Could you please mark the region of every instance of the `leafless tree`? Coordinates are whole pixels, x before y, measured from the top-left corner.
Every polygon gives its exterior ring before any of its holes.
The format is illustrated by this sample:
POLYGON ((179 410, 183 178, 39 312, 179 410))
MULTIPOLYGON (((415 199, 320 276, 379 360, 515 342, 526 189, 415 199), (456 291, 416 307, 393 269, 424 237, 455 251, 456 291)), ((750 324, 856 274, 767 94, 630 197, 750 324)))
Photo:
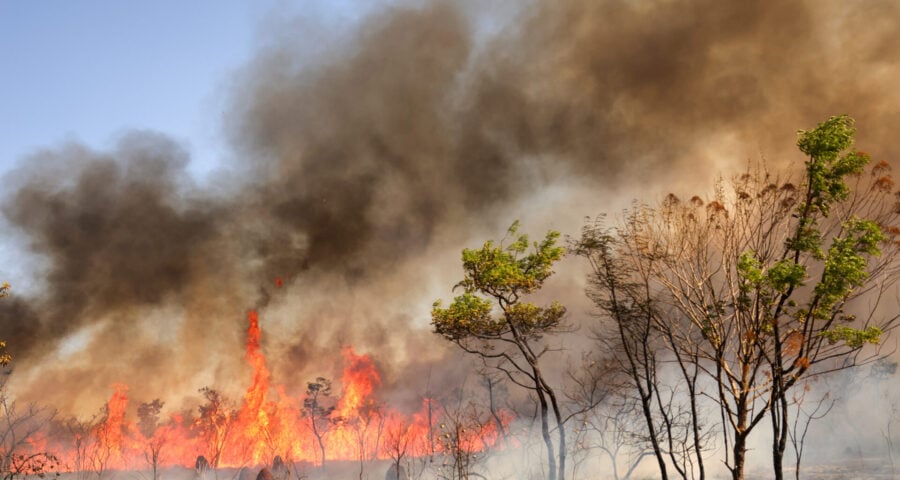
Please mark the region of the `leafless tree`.
POLYGON ((376 459, 381 447, 381 437, 384 431, 385 419, 383 406, 372 399, 363 403, 357 411, 357 416, 349 422, 355 434, 357 443, 357 457, 359 464, 359 479, 363 479, 365 463, 376 459))
POLYGON ((808 382, 800 391, 793 396, 792 402, 795 407, 795 412, 793 416, 793 420, 789 434, 791 444, 795 454, 795 479, 800 480, 801 464, 806 439, 810 426, 813 421, 822 419, 829 413, 835 404, 835 401, 828 392, 824 394, 814 402, 811 410, 804 408, 807 396, 812 389, 808 382))
POLYGON ((701 371, 697 332, 684 322, 673 322, 669 307, 660 299, 660 290, 655 275, 666 254, 647 236, 645 223, 648 219, 643 209, 637 207, 626 218, 624 225, 618 231, 607 228, 602 217, 584 227, 581 238, 573 245, 573 251, 587 260, 592 268, 588 294, 600 311, 599 324, 595 332, 600 348, 617 367, 616 372, 623 377, 634 393, 636 403, 644 422, 647 442, 656 460, 662 479, 669 479, 671 465, 680 478, 705 478, 703 451, 707 435, 702 433, 702 418, 699 405, 698 383, 701 371), (665 365, 675 366, 676 385, 667 385, 661 372, 665 365), (685 395, 678 395, 679 389, 686 389, 685 395))
POLYGON ((493 420, 489 412, 485 411, 473 402, 464 402, 461 394, 457 401, 443 407, 439 426, 438 437, 441 447, 441 462, 435 465, 437 477, 443 480, 466 480, 472 478, 486 479, 484 475, 479 472, 479 467, 483 466, 489 452, 485 446, 488 440, 484 435, 488 432, 494 433, 493 420))
POLYGON ((80 480, 85 480, 89 472, 89 453, 92 443, 92 438, 91 434, 97 419, 95 416, 88 420, 82 420, 76 417, 68 418, 57 427, 61 431, 60 438, 66 438, 70 443, 65 449, 70 451, 72 464, 65 464, 65 468, 74 472, 78 476, 80 480))
POLYGON ((3 480, 11 480, 17 477, 34 476, 42 477, 59 471, 60 463, 58 457, 41 446, 34 444, 40 431, 52 421, 55 415, 54 411, 31 402, 23 407, 7 395, 4 381, 0 386, 0 472, 3 480))
POLYGON ((87 463, 88 469, 96 475, 97 479, 101 480, 110 467, 110 464, 118 452, 120 446, 118 441, 121 437, 120 425, 109 422, 109 414, 110 410, 108 405, 104 405, 96 419, 93 423, 90 433, 90 438, 87 450, 87 463))
POLYGON ((384 441, 382 445, 382 450, 391 461, 391 466, 388 474, 386 478, 393 480, 406 480, 406 469, 404 463, 405 458, 409 454, 414 442, 411 431, 411 424, 400 416, 396 416, 389 421, 385 431, 384 441))

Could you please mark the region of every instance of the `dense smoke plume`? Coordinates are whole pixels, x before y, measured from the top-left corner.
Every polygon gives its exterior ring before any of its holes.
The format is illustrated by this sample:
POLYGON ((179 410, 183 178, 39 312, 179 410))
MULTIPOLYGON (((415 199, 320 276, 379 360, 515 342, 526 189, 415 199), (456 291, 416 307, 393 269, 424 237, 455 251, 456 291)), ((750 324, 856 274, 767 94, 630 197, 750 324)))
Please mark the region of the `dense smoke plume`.
MULTIPOLYGON (((858 119, 859 145, 879 160, 897 156, 895 127, 900 121, 900 50, 900 6, 894 2, 649 1, 645 2, 553 0, 485 10, 483 2, 385 6, 319 57, 305 56, 303 32, 280 32, 241 72, 225 108, 224 126, 233 142, 233 162, 198 188, 185 171, 189 156, 176 142, 149 132, 131 132, 108 150, 70 143, 34 154, 7 178, 3 212, 44 266, 34 279, 8 279, 15 285, 37 282, 41 292, 33 298, 15 297, 0 302, 0 329, 17 360, 12 380, 21 396, 42 399, 71 412, 94 412, 115 381, 129 381, 134 399, 168 398, 173 403, 208 384, 227 390, 243 386, 242 342, 245 310, 259 309, 275 379, 298 390, 315 375, 334 375, 342 344, 370 353, 385 371, 386 388, 422 391, 438 379, 459 378, 440 362, 448 350, 428 330, 428 309, 435 296, 446 296, 459 275, 459 249, 499 236, 516 217, 536 236, 549 227, 576 234, 583 216, 617 210, 635 197, 653 201, 668 189, 708 194, 712 180, 762 157, 775 167, 802 160, 794 148, 795 129, 811 127, 831 114, 848 113, 858 119)), ((560 268, 560 294, 569 303, 573 323, 587 322, 579 268, 560 268)))

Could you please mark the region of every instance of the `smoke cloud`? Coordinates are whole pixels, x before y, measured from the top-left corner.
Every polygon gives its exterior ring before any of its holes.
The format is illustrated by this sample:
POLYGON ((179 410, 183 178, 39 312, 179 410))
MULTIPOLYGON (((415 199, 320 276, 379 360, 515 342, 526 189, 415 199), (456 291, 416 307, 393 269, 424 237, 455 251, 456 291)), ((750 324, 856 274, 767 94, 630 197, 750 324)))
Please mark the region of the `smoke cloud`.
MULTIPOLYGON (((900 7, 893 2, 787 1, 783 2, 651 1, 646 2, 553 0, 483 11, 481 3, 442 2, 384 7, 323 55, 310 59, 295 35, 276 35, 241 72, 227 101, 224 125, 233 147, 231 170, 211 176, 206 188, 193 183, 185 168, 191 159, 174 140, 149 132, 130 132, 108 151, 70 143, 33 155, 8 177, 2 212, 41 263, 39 296, 0 301, 0 329, 17 360, 12 381, 21 396, 45 400, 71 412, 93 412, 116 381, 129 381, 135 399, 185 398, 206 384, 226 390, 244 385, 242 350, 245 311, 259 308, 264 341, 276 378, 301 392, 308 378, 335 374, 343 344, 371 353, 385 373, 387 389, 424 390, 440 379, 460 380, 446 360, 451 351, 428 331, 428 308, 435 297, 447 295, 459 276, 459 249, 499 236, 516 217, 536 236, 549 227, 575 234, 584 216, 617 210, 635 197, 653 201, 668 189, 708 192, 713 179, 763 156, 774 167, 802 160, 794 149, 795 129, 811 127, 831 114, 849 113, 858 120, 860 145, 877 159, 892 160, 898 153, 894 129, 900 119, 900 51, 900 7)), ((566 268, 554 290, 569 303, 573 323, 587 322, 579 268, 566 268)))

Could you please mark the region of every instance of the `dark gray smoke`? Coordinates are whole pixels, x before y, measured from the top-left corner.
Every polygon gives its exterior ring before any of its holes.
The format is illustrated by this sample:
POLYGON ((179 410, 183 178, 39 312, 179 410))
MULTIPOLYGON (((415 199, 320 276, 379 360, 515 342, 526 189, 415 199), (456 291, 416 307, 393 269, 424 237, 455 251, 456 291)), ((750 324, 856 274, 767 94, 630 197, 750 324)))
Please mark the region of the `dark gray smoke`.
MULTIPOLYGON (((304 64, 300 35, 283 35, 243 70, 226 108, 225 126, 233 142, 234 170, 203 190, 192 185, 184 168, 189 158, 175 142, 149 133, 131 133, 109 152, 71 144, 31 157, 10 177, 3 212, 45 262, 41 295, 0 301, 0 331, 13 348, 21 391, 76 408, 97 404, 111 382, 128 380, 136 397, 179 396, 207 384, 243 384, 241 347, 246 309, 260 308, 269 357, 282 381, 297 384, 320 374, 334 375, 342 344, 373 353, 386 372, 386 383, 419 386, 443 374, 441 343, 426 331, 429 303, 458 280, 459 249, 500 234, 517 215, 535 235, 550 227, 575 233, 582 217, 616 208, 634 197, 654 200, 664 188, 709 190, 711 180, 763 155, 774 166, 801 161, 793 146, 795 129, 811 127, 831 114, 849 113, 859 121, 859 145, 878 159, 891 160, 898 152, 894 130, 900 119, 900 29, 900 6, 894 2, 748 1, 602 1, 548 0, 486 13, 483 3, 434 2, 415 7, 394 6, 375 14, 324 56, 304 64), (512 17, 482 19, 501 10, 512 17)), ((588 307, 570 309, 577 324, 588 307)))

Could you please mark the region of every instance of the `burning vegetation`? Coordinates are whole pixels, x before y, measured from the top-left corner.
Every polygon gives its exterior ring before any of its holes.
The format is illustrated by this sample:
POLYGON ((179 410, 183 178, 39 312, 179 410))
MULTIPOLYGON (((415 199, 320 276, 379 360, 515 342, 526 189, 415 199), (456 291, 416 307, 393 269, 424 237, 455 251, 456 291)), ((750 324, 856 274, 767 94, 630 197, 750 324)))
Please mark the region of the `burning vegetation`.
POLYGON ((201 388, 202 405, 164 418, 162 398, 139 404, 136 420, 129 419, 129 386, 119 383, 101 411, 89 420, 55 418, 51 411, 32 406, 21 415, 4 391, 1 399, 7 421, 4 469, 8 477, 59 472, 95 474, 149 468, 155 480, 164 468, 193 465, 196 475, 261 466, 260 478, 331 474, 329 464, 358 464, 360 479, 374 462, 388 465, 388 478, 433 477, 461 479, 481 476, 478 463, 491 456, 543 453, 506 473, 558 480, 577 476, 580 465, 598 455, 606 457, 615 478, 630 478, 645 459, 655 459, 660 478, 703 478, 716 472, 709 462, 723 451, 722 463, 734 480, 746 479, 748 452, 764 420, 771 421, 771 467, 777 480, 790 473, 784 460, 793 459, 793 473, 798 477, 809 427, 834 407, 827 391, 815 402, 812 384, 817 378, 874 362, 881 377, 892 377, 897 367, 877 349, 900 317, 879 311, 876 304, 900 280, 900 212, 894 203, 900 194, 884 187, 891 168, 854 149, 855 123, 849 116, 835 116, 798 135, 798 147, 806 156, 801 179, 779 178, 761 166, 720 185, 708 202, 694 196, 687 204, 671 193, 657 207, 635 206, 615 229, 599 221, 588 224, 568 249, 590 265, 588 293, 598 314, 579 366, 567 368, 565 377, 552 373, 567 350, 557 341, 577 331, 565 322, 566 309, 556 300, 542 307, 528 300, 541 291, 566 253, 555 230, 533 243, 514 222, 504 239, 462 252, 464 278, 455 286, 463 291, 447 306, 436 300, 431 311, 433 332, 479 360, 484 389, 465 403, 460 391, 456 407, 425 393, 417 411, 402 411, 379 399, 383 379, 373 360, 348 346, 341 348, 342 374, 335 384, 324 376, 308 382, 303 396, 291 396, 284 385, 274 383, 264 353, 258 312, 248 311, 244 358, 251 377, 240 401, 234 402, 212 387, 201 388), (508 396, 504 408, 495 403, 496 385, 512 386, 526 395, 508 396))
POLYGON ((228 478, 259 474, 259 480, 343 477, 405 479, 583 479, 799 477, 803 464, 849 455, 873 477, 897 475, 895 435, 900 421, 895 358, 880 350, 896 324, 900 202, 890 164, 897 157, 899 6, 887 1, 869 10, 840 0, 656 1, 537 0, 517 2, 425 1, 378 10, 340 37, 320 39, 293 21, 270 25, 275 35, 239 73, 223 107, 230 162, 201 182, 191 177, 189 148, 160 133, 128 132, 106 149, 71 142, 36 152, 8 177, 0 203, 5 220, 34 259, 34 283, 0 300, 0 364, 13 369, 0 386, 0 468, 5 480, 53 473, 106 480, 123 471, 154 477, 228 478), (513 225, 502 239, 486 241, 516 218, 548 233, 530 238, 513 225), (831 112, 853 112, 864 127, 859 139, 874 156, 856 149, 854 119, 831 112), (828 118, 795 138, 791 128, 828 118), (623 207, 619 217, 583 218, 623 207))
MULTIPOLYGON (((113 393, 98 414, 86 421, 26 415, 27 422, 37 427, 25 433, 25 443, 14 447, 13 462, 4 470, 11 476, 69 472, 93 473, 102 478, 107 472, 150 469, 155 479, 161 470, 174 466, 193 466, 199 472, 267 466, 284 475, 298 474, 297 469, 325 469, 327 461, 354 462, 393 461, 398 469, 407 470, 409 459, 475 456, 500 446, 501 438, 513 418, 509 410, 500 410, 463 419, 472 412, 452 412, 432 398, 423 398, 420 412, 401 412, 379 400, 380 375, 371 358, 346 347, 341 350, 344 365, 339 392, 332 390, 332 381, 321 377, 309 382, 305 397, 290 397, 283 386, 273 384, 260 343, 262 332, 256 311, 247 313, 248 324, 245 358, 252 371, 251 381, 239 403, 206 386, 201 391, 204 402, 192 411, 161 416, 165 401, 157 399, 137 405, 137 419, 128 419, 129 405, 128 386, 122 383, 113 385, 113 393), (39 452, 40 460, 15 460, 21 455, 34 455, 39 452)), ((9 434, 22 435, 18 429, 11 429, 9 434)), ((15 418, 14 412, 7 412, 7 419, 15 418)))

